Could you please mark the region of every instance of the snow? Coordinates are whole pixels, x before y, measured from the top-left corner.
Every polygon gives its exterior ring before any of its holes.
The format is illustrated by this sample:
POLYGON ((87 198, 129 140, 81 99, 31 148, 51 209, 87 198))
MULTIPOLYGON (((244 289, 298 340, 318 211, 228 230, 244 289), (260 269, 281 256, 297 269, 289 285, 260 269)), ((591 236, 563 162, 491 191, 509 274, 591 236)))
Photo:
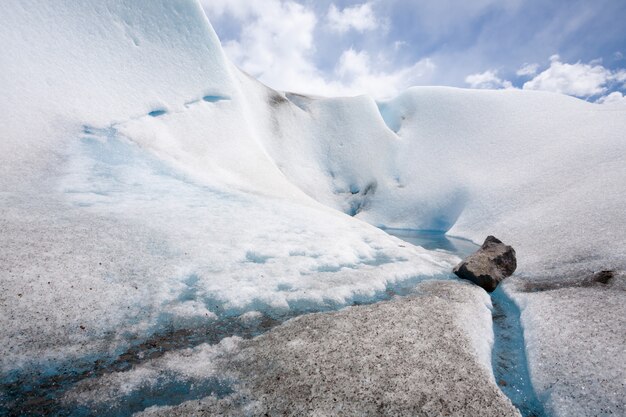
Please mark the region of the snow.
POLYGON ((533 292, 524 289, 524 284, 515 280, 504 286, 522 308, 522 320, 530 371, 536 393, 543 402, 549 415, 560 416, 599 416, 622 415, 626 414, 626 377, 623 372, 626 361, 626 316, 624 312, 626 277, 622 276, 620 280, 608 285, 598 284, 591 287, 569 287, 533 292))
POLYGON ((140 340, 170 327, 181 328, 250 310, 303 310, 338 306, 360 298, 373 297, 395 283, 438 275, 448 270, 456 259, 449 255, 405 246, 375 228, 342 214, 285 200, 216 189, 190 179, 127 140, 109 132, 113 136, 99 137, 87 133, 75 142, 63 176, 52 180, 59 193, 44 194, 46 206, 32 196, 26 203, 20 196, 9 202, 2 230, 8 250, 3 251, 3 289, 8 296, 5 302, 4 351, 12 359, 3 363, 6 370, 32 360, 58 361, 64 356, 82 355, 93 349, 109 351, 122 349, 126 340, 140 340))
MULTIPOLYGON (((587 278, 595 271, 607 269, 625 270, 626 244, 625 224, 626 144, 623 133, 626 126, 626 114, 571 98, 544 93, 528 94, 516 91, 490 92, 429 89, 411 90, 391 103, 406 118, 398 131, 400 136, 414 142, 414 153, 409 149, 402 153, 418 167, 425 158, 437 160, 438 172, 452 172, 457 186, 462 187, 465 200, 460 215, 447 233, 472 239, 479 244, 489 233, 514 246, 518 259, 517 275, 530 286, 539 281, 570 287, 577 277, 587 278), (407 114, 404 109, 420 109, 407 114)), ((520 306, 531 379, 539 399, 551 416, 619 415, 624 413, 624 339, 625 295, 621 288, 573 288, 536 293, 526 293, 514 286, 505 285, 510 295, 520 306)), ((385 223, 385 208, 379 211, 375 201, 365 220, 385 223)), ((429 187, 422 180, 413 187, 429 187)))
POLYGON ((306 103, 307 113, 286 105, 274 112, 280 123, 282 135, 270 136, 270 152, 289 178, 317 200, 348 213, 357 205, 356 217, 378 226, 439 231, 471 239, 480 244, 488 234, 494 234, 514 246, 520 255, 519 273, 544 273, 548 267, 566 271, 573 262, 579 268, 624 267, 625 235, 617 225, 626 224, 623 185, 626 181, 626 145, 622 133, 626 127, 626 113, 565 96, 543 92, 466 90, 436 87, 411 88, 393 100, 378 103, 379 114, 373 100, 366 97, 346 99, 311 99, 306 103), (321 126, 310 139, 288 129, 319 122, 321 126), (295 144, 307 141, 309 152, 293 156, 295 144))
MULTIPOLYGON (((625 269, 626 114, 623 107, 593 104, 557 94, 523 91, 479 91, 431 87, 413 88, 393 99, 379 103, 369 97, 323 98, 273 91, 239 71, 227 59, 199 4, 193 0, 107 1, 88 0, 76 4, 10 0, 3 5, 0 24, 3 58, 0 62, 0 241, 0 366, 3 381, 19 380, 21 372, 48 375, 89 369, 95 360, 114 357, 156 334, 215 323, 234 316, 253 323, 265 314, 293 314, 339 308, 352 303, 380 299, 388 289, 446 275, 459 259, 449 253, 410 246, 376 228, 421 229, 463 237, 479 243, 490 233, 512 245, 518 254, 518 275, 529 284, 539 278, 570 285, 573 277, 604 269, 625 269)), ((529 294, 523 285, 506 289, 521 307, 532 381, 555 415, 585 414, 602 406, 623 412, 623 365, 624 307, 622 287, 561 289, 529 294), (602 394, 599 381, 609 376, 612 391, 602 394), (571 362, 584 364, 584 375, 567 367, 571 362), (599 322, 593 312, 600 311, 611 320, 599 322), (585 338, 565 337, 580 332, 585 338)), ((446 315, 449 307, 461 315, 453 320, 455 328, 471 340, 468 361, 488 368, 490 347, 483 342, 489 331, 444 302, 432 314, 446 315)), ((467 302, 483 309, 482 301, 466 294, 467 302)), ((424 327, 422 338, 432 334, 424 327)))
POLYGON ((327 415, 442 415, 519 416, 518 412, 497 388, 490 367, 491 333, 490 298, 484 291, 470 284, 445 281, 429 281, 418 285, 414 295, 366 306, 350 307, 338 312, 312 314, 298 317, 253 340, 226 339, 216 346, 203 346, 167 355, 126 372, 113 374, 79 384, 66 398, 99 411, 108 406, 111 398, 130 398, 165 374, 176 380, 197 383, 216 376, 231 383, 233 393, 228 395, 213 395, 167 407, 151 407, 140 415, 259 415, 270 414, 327 415))
POLYGON ((146 114, 157 108, 179 109, 192 97, 200 98, 208 94, 228 96, 236 89, 230 79, 230 72, 217 38, 198 4, 192 1, 141 1, 130 3, 110 0, 57 4, 41 1, 10 1, 4 3, 0 33, 3 45, 3 58, 0 62, 0 86, 3 98, 0 109, 0 121, 3 127, 2 154, 12 156, 2 162, 3 189, 31 179, 51 164, 61 140, 67 141, 66 129, 77 123, 101 125, 146 114))
MULTIPOLYGON (((289 163, 293 151, 284 148, 284 140, 269 149, 291 180, 319 201, 380 227, 437 230, 479 242, 492 233, 513 246, 518 254, 518 274, 531 283, 539 279, 570 285, 573 278, 606 269, 626 270, 625 196, 626 172, 626 113, 613 106, 591 104, 569 97, 547 93, 519 91, 484 91, 416 87, 392 100, 378 103, 379 115, 372 108, 372 100, 365 97, 349 99, 305 99, 299 96, 293 103, 307 110, 309 117, 293 109, 276 112, 286 127, 306 125, 307 120, 324 120, 325 113, 340 114, 346 124, 323 123, 327 130, 310 141, 317 169, 300 161, 289 163), (368 128, 363 131, 352 128, 353 120, 368 128), (371 157, 361 155, 368 152, 375 156, 375 164, 367 163, 371 157), (295 114, 304 121, 284 122, 295 114), (374 192, 364 193, 370 183, 374 192)), ((511 289, 513 300, 538 299, 521 305, 531 378, 538 395, 552 415, 561 416, 623 414, 624 380, 624 292, 616 288, 604 291, 613 308, 599 308, 593 289, 578 289, 576 302, 565 308, 557 295, 544 298, 522 295, 511 289), (598 326, 596 313, 602 310, 607 321, 598 326), (571 370, 571 363, 582 364, 583 371, 571 370), (561 334, 562 326, 572 330, 561 334)), ((292 133, 293 141, 305 140, 292 133)))
POLYGON ((246 97, 268 91, 258 83, 248 94, 241 80, 247 78, 225 60, 218 40, 197 2, 189 1, 112 2, 86 1, 79 5, 11 2, 6 5, 0 37, 7 42, 7 57, 0 63, 3 129, 0 200, 3 250, 0 265, 2 299, 2 373, 11 381, 22 371, 73 372, 91 366, 94 357, 112 358, 156 333, 196 326, 254 310, 279 312, 323 310, 378 296, 390 286, 445 274, 457 258, 404 245, 376 228, 314 201, 285 177, 265 148, 257 121, 265 117, 269 103, 261 105, 246 97))
MULTIPOLYGON (((184 349, 168 353, 161 357, 150 361, 125 372, 108 373, 97 379, 85 380, 77 384, 64 396, 63 401, 73 407, 79 406, 89 409, 92 413, 100 415, 112 415, 126 412, 125 408, 134 407, 133 401, 137 402, 143 396, 154 396, 154 392, 171 390, 172 381, 191 392, 196 384, 207 391, 200 391, 204 396, 213 390, 220 390, 228 391, 227 387, 234 376, 224 370, 224 361, 237 352, 242 339, 235 337, 229 337, 214 345, 204 344, 192 349, 184 349)), ((146 408, 144 403, 143 406, 136 411, 146 408)))

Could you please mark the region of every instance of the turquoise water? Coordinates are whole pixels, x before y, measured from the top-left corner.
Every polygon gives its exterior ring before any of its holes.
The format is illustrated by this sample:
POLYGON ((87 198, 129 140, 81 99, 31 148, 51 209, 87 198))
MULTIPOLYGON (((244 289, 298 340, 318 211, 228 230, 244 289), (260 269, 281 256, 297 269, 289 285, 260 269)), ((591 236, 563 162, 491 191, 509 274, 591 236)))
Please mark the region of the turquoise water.
POLYGON ((429 250, 442 250, 456 255, 463 258, 476 251, 479 246, 469 240, 465 239, 448 236, 440 232, 432 231, 425 231, 401 229, 382 229, 386 232, 416 246, 420 246, 429 250))
POLYGON ((492 364, 496 381, 501 390, 506 394, 520 411, 523 417, 543 417, 547 415, 533 388, 528 368, 523 331, 520 320, 520 311, 516 304, 505 294, 500 286, 491 295, 493 307, 493 326, 495 339, 492 355, 492 364))
MULTIPOLYGON (((101 416, 127 416, 153 405, 174 405, 213 394, 220 397, 231 393, 230 381, 214 379, 192 383, 164 377, 151 387, 134 391, 110 404, 96 408, 74 407, 61 403, 60 398, 77 383, 86 379, 96 378, 111 372, 123 372, 148 359, 154 359, 169 351, 197 346, 203 343, 215 344, 226 337, 235 335, 250 338, 261 334, 290 318, 303 314, 320 311, 329 311, 344 307, 344 304, 294 306, 287 312, 264 311, 261 319, 251 324, 245 324, 236 317, 223 317, 210 325, 158 334, 112 358, 102 357, 86 358, 82 365, 61 367, 52 375, 42 375, 35 372, 2 377, 0 400, 0 415, 101 416)), ((524 417, 543 417, 545 414, 532 389, 527 369, 522 328, 519 322, 519 311, 515 305, 500 289, 491 294, 494 306, 494 331, 496 338, 493 354, 494 375, 502 390, 520 410, 524 417)), ((477 250, 477 245, 467 240, 446 236, 440 233, 404 230, 386 230, 391 234, 411 244, 418 245, 430 250, 441 250, 463 257, 477 250)), ((354 305, 373 303, 409 293, 424 277, 418 277, 388 286, 385 290, 371 297, 355 298, 349 302, 354 305)), ((262 263, 266 260, 250 252, 249 257, 251 262, 262 263)), ((376 259, 373 265, 388 263, 390 259, 376 259)), ((183 296, 193 300, 196 295, 191 291, 183 296)), ((447 274, 441 278, 453 279, 452 274, 447 274)))
MULTIPOLYGON (((494 345, 492 353, 492 364, 495 380, 502 392, 510 398, 512 403, 519 409, 523 417, 548 417, 533 388, 528 368, 523 331, 520 320, 520 311, 516 304, 503 292, 502 287, 498 287, 494 292, 490 294, 493 306, 493 317, 494 345)), ((390 234, 415 245, 421 246, 430 250, 444 250, 463 258, 476 251, 479 246, 468 240, 451 237, 434 232, 403 230, 385 230, 390 234)))

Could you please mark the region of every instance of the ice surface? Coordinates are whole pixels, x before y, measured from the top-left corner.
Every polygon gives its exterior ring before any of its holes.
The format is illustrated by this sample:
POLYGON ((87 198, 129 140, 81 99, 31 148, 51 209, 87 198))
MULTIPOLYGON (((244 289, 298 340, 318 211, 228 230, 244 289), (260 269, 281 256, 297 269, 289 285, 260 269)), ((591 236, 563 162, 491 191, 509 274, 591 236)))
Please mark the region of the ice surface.
MULTIPOLYGON (((472 91, 444 88, 413 88, 395 99, 378 104, 378 115, 367 97, 347 99, 308 99, 297 96, 297 109, 285 105, 276 113, 282 133, 313 120, 324 120, 325 115, 339 114, 351 123, 335 123, 330 115, 318 140, 310 140, 310 154, 316 155, 314 167, 302 161, 290 162, 293 151, 284 146, 284 138, 270 150, 287 176, 321 202, 376 225, 394 228, 430 229, 480 242, 491 233, 512 245, 518 254, 518 274, 531 282, 539 278, 566 285, 573 277, 605 269, 626 270, 625 198, 626 170, 626 114, 623 110, 596 105, 560 95, 514 91, 472 91), (377 155, 375 164, 367 164, 367 152, 377 155), (365 130, 355 130, 350 126, 355 119, 365 130)), ((573 323, 588 336, 571 342, 573 332, 559 339, 541 323, 547 305, 539 303, 522 304, 524 333, 542 342, 542 352, 551 351, 548 362, 556 365, 541 368, 541 357, 528 353, 531 382, 545 388, 538 388, 539 401, 548 401, 546 408, 555 416, 592 415, 613 412, 623 413, 623 406, 614 396, 626 397, 624 360, 623 347, 626 327, 612 318, 602 326, 595 326, 596 304, 581 293, 576 310, 550 308, 552 328, 558 329, 561 323, 573 323), (566 363, 580 363, 591 376, 582 382, 578 372, 565 366, 558 368, 559 354, 568 357, 566 363), (603 392, 604 374, 612 376, 611 394, 580 394, 579 384, 588 393, 603 392), (604 350, 593 348, 600 339, 608 344, 604 350)), ((609 297, 626 301, 623 290, 609 289, 609 297)), ((609 317, 626 316, 625 308, 615 305, 609 317)), ((303 141, 302 136, 292 133, 294 142, 303 141)))
POLYGON ((405 246, 377 229, 339 213, 283 200, 217 189, 195 182, 110 130, 103 138, 90 133, 77 140, 65 175, 55 182, 60 192, 47 196, 46 207, 36 204, 40 196, 17 197, 6 202, 10 208, 3 219, 3 235, 7 250, 2 252, 5 302, 4 352, 12 358, 3 363, 5 372, 25 361, 44 360, 51 351, 69 356, 83 354, 95 344, 108 343, 107 351, 125 339, 138 340, 165 329, 196 325, 221 316, 235 315, 250 309, 303 310, 337 306, 381 293, 394 282, 442 274, 456 260, 453 256, 405 246))
POLYGON ((626 235, 618 225, 626 224, 623 186, 626 182, 626 144, 622 133, 626 128, 626 112, 568 97, 541 92, 464 90, 449 88, 422 87, 411 89, 393 100, 376 104, 367 97, 336 99, 308 99, 306 111, 288 102, 271 111, 279 127, 277 135, 269 136, 268 150, 288 177, 317 200, 378 226, 439 231, 468 238, 479 244, 489 234, 496 235, 517 249, 519 256, 518 273, 545 273, 548 268, 560 273, 578 269, 623 268, 626 249, 626 235), (313 125, 310 139, 298 129, 313 125))
POLYGON ((114 374, 76 387, 69 397, 93 407, 106 403, 110 392, 118 392, 124 387, 126 397, 159 379, 157 372, 172 373, 174 378, 190 380, 204 374, 206 379, 215 376, 215 368, 222 369, 222 377, 230 379, 233 393, 227 396, 213 395, 172 407, 152 407, 140 415, 276 415, 449 415, 514 416, 519 415, 508 399, 496 388, 490 366, 491 332, 490 300, 485 292, 471 284, 446 281, 431 281, 418 285, 416 295, 367 306, 350 307, 338 312, 300 316, 252 340, 230 339, 214 347, 205 346, 164 357, 157 363, 147 363, 126 373, 114 374))
POLYGON ((82 409, 92 415, 106 416, 121 415, 129 415, 133 412, 141 411, 150 406, 159 405, 176 404, 195 397, 202 398, 212 395, 221 397, 230 394, 235 377, 233 373, 225 370, 225 363, 231 355, 237 352, 242 339, 235 337, 229 337, 214 345, 204 344, 192 349, 183 349, 168 353, 157 359, 148 361, 125 372, 108 373, 97 379, 88 379, 77 384, 64 396, 63 401, 69 409, 82 409), (183 395, 179 396, 173 395, 177 390, 177 386, 183 395))
POLYGON ((589 287, 573 287, 531 292, 524 291, 523 283, 514 281, 505 287, 522 307, 522 319, 531 375, 537 395, 544 404, 549 415, 560 416, 610 416, 626 414, 626 378, 625 374, 626 354, 626 317, 624 283, 626 277, 622 276, 621 289, 616 281, 608 285, 599 284, 589 287), (515 283, 521 287, 515 292, 515 283))
POLYGON ((0 104, 0 122, 3 127, 3 139, 0 143, 0 152, 11 157, 3 159, 0 170, 5 191, 24 181, 35 180, 42 170, 57 162, 55 153, 71 138, 63 132, 76 123, 101 125, 147 114, 155 109, 178 110, 192 97, 200 98, 208 94, 226 96, 233 94, 235 87, 231 81, 229 68, 216 36, 197 2, 176 0, 136 1, 130 3, 118 0, 92 1, 56 4, 44 1, 11 1, 4 2, 0 28, 0 38, 3 44, 3 58, 0 62, 0 92, 4 98, 0 104))
POLYGON ((407 246, 369 225, 320 204, 289 181, 266 151, 257 122, 272 105, 266 100, 261 108, 249 96, 269 90, 259 84, 248 92, 243 89, 243 75, 226 61, 218 40, 196 1, 165 1, 127 2, 111 0, 52 5, 44 1, 7 3, 0 18, 0 37, 7 48, 0 64, 3 138, 0 143, 1 271, 2 374, 11 381, 33 365, 38 373, 77 372, 103 358, 111 358, 156 333, 198 325, 251 310, 304 311, 334 308, 384 292, 389 285, 443 274, 456 258, 407 246))
MULTIPOLYGON (((415 88, 389 101, 377 103, 369 97, 321 98, 273 91, 237 70, 226 58, 198 2, 189 0, 155 1, 88 0, 75 4, 9 0, 0 15, 0 41, 4 46, 0 69, 0 241, 0 362, 3 381, 18 381, 25 376, 81 372, 157 334, 242 315, 243 320, 255 320, 256 313, 317 311, 373 299, 394 284, 441 276, 459 259, 449 254, 408 246, 372 226, 445 232, 478 242, 493 233, 516 248, 520 274, 529 282, 537 277, 562 283, 583 272, 625 268, 626 112, 621 108, 593 104, 555 94, 519 91, 473 91, 445 88, 415 88)), ((511 287, 511 296, 520 303, 528 345, 531 376, 542 396, 550 391, 548 406, 557 415, 606 407, 623 407, 600 389, 601 374, 623 382, 623 322, 623 291, 618 288, 580 288, 528 294, 511 287), (583 364, 589 379, 558 364, 560 357, 583 364), (559 338, 552 329, 563 327, 589 336, 584 339, 559 338), (599 324, 593 311, 602 309, 600 293, 613 304, 599 324), (582 395, 577 382, 585 380, 584 388, 598 395, 582 395)), ((486 350, 478 350, 481 363, 488 363, 486 350)), ((485 327, 472 337, 485 337, 485 327)))

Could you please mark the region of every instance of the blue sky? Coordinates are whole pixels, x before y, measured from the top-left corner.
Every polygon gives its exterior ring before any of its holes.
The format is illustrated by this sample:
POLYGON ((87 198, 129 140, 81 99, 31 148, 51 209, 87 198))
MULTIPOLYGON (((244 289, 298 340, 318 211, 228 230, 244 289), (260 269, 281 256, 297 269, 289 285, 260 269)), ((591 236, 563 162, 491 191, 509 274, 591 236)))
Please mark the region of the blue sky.
POLYGON ((274 88, 323 95, 347 95, 368 93, 380 98, 393 96, 412 85, 443 85, 478 88, 519 88, 555 91, 580 97, 592 101, 616 101, 626 103, 626 0, 571 1, 559 0, 427 0, 316 1, 308 0, 202 0, 204 7, 230 58, 241 68, 274 88))

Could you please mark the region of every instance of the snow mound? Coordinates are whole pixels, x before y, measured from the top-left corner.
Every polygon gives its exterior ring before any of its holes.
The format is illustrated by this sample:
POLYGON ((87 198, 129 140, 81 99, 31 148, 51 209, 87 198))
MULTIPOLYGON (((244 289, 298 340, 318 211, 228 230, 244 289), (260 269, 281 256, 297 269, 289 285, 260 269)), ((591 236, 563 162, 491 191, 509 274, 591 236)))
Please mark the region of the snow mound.
MULTIPOLYGON (((36 375, 76 374, 164 332, 204 325, 255 311, 271 314, 317 311, 380 298, 390 287, 446 275, 458 259, 446 252, 410 247, 373 226, 446 232, 478 241, 493 233, 517 249, 520 275, 565 276, 581 270, 625 269, 626 175, 626 110, 547 93, 516 91, 474 91, 446 88, 414 88, 394 99, 380 103, 368 97, 320 98, 273 91, 236 69, 227 59, 197 0, 47 2, 8 0, 0 17, 0 40, 4 46, 0 69, 0 239, 0 328, 2 381, 16 382, 36 375)), ((524 327, 533 341, 550 332, 538 319, 551 311, 541 302, 527 301, 522 312, 524 327)), ((557 357, 546 341, 537 349, 529 345, 531 375, 542 391, 547 383, 540 364, 541 351, 557 357)), ((614 343, 607 333, 625 334, 617 321, 602 331, 602 340, 614 343)), ((575 405, 553 406, 555 413, 568 413, 575 405)), ((611 360, 590 370, 615 369, 611 360)), ((577 381, 577 375, 563 371, 563 381, 577 381)), ((576 312, 563 308, 562 322, 576 312)))
POLYGON ((23 2, 11 0, 3 4, 0 33, 3 44, 3 58, 0 62, 0 91, 4 98, 0 104, 0 121, 3 127, 3 139, 0 143, 0 152, 11 157, 2 160, 1 169, 3 190, 29 180, 38 181, 40 172, 59 162, 54 155, 70 138, 66 129, 77 123, 104 126, 114 121, 125 120, 162 109, 173 110, 181 109, 188 100, 209 95, 230 96, 237 89, 231 80, 230 71, 218 39, 198 3, 193 1, 138 1, 131 3, 115 0, 54 4, 44 1, 23 2))
POLYGON ((2 247, 0 251, 2 348, 1 370, 6 381, 20 381, 20 372, 32 369, 44 375, 81 372, 96 360, 108 360, 156 334, 207 324, 256 309, 281 314, 329 309, 381 296, 389 287, 445 274, 456 257, 407 246, 368 224, 320 204, 287 179, 265 147, 268 134, 256 125, 280 98, 258 104, 252 97, 270 90, 246 78, 225 59, 218 40, 197 1, 92 1, 76 5, 10 1, 0 18, 0 38, 7 44, 6 57, 0 62, 3 138, 0 144, 0 192, 2 247))
POLYGON ((296 103, 281 103, 267 119, 279 126, 277 134, 267 135, 269 152, 292 181, 317 200, 378 226, 438 231, 469 238, 479 243, 490 233, 512 243, 520 255, 519 273, 564 273, 581 268, 594 269, 625 267, 623 255, 626 251, 626 236, 618 225, 626 224, 624 205, 626 176, 626 142, 622 133, 626 128, 626 113, 607 106, 592 104, 570 97, 543 92, 466 90, 437 87, 411 88, 395 99, 378 103, 367 97, 340 99, 307 99, 300 96, 296 103))

